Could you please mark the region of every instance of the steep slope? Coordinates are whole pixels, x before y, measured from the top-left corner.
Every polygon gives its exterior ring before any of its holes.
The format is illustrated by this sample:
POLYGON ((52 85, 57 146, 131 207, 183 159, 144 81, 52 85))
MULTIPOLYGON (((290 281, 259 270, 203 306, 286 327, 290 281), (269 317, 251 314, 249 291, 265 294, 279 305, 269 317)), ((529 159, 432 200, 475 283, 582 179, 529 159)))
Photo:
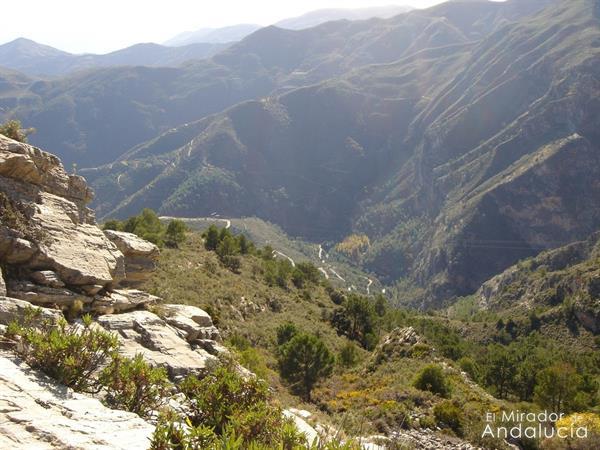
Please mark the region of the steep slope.
MULTIPOLYGON (((452 2, 426 12, 444 12, 444 20, 427 21, 426 29, 442 25, 455 44, 412 52, 411 45, 440 45, 430 33, 430 42, 401 40, 410 54, 391 64, 370 65, 333 80, 231 108, 224 113, 175 130, 129 152, 121 162, 85 173, 99 190, 101 215, 128 215, 147 204, 167 214, 201 216, 216 211, 230 216, 258 215, 283 226, 290 233, 318 240, 338 240, 350 232, 365 233, 372 244, 361 262, 390 283, 403 277, 427 289, 424 295, 404 292, 403 299, 419 305, 439 305, 440 300, 475 292, 482 282, 524 257, 586 236, 600 227, 598 123, 598 40, 600 36, 595 1, 577 0, 527 16, 532 7, 528 1, 491 5, 485 2, 452 2), (479 42, 460 38, 479 31, 482 23, 497 30, 479 42), (459 15, 468 4, 470 15, 459 15), (507 20, 526 15, 515 23, 507 20)), ((282 71, 304 62, 296 40, 279 39, 281 57, 260 54, 261 59, 282 71)), ((376 54, 372 42, 363 35, 351 58, 363 61, 376 54)), ((219 56, 224 59, 276 29, 266 29, 219 56)), ((426 18, 416 11, 382 23, 408 23, 411 17, 426 18)), ((385 60, 390 53, 378 55, 385 60)))
POLYGON ((351 219, 364 188, 375 181, 393 152, 392 139, 402 136, 410 119, 423 105, 423 96, 414 97, 415 91, 433 95, 440 86, 427 86, 432 77, 443 85, 466 57, 468 46, 456 46, 443 51, 456 57, 435 58, 437 51, 425 52, 389 65, 373 66, 346 79, 294 90, 284 95, 241 104, 223 113, 177 129, 127 153, 123 161, 83 172, 93 183, 102 201, 96 205, 101 216, 132 214, 142 206, 150 206, 167 215, 206 216, 214 211, 232 216, 259 215, 279 224, 293 234, 316 238, 337 239, 349 230, 351 219), (391 137, 386 133, 397 123, 395 132, 391 137))
MULTIPOLYGON (((456 3, 447 8, 414 11, 385 20, 375 19, 364 21, 327 23, 315 28, 298 31, 269 27, 260 30, 210 60, 196 62, 173 70, 142 68, 99 69, 53 81, 33 83, 20 92, 11 94, 11 101, 15 106, 0 113, 0 120, 13 116, 40 131, 30 139, 37 145, 56 150, 67 166, 76 161, 83 168, 113 161, 128 149, 173 127, 220 111, 241 101, 263 97, 273 92, 282 93, 298 87, 311 85, 368 64, 390 63, 426 48, 469 42, 473 34, 482 35, 494 29, 506 14, 513 14, 512 2, 500 3, 483 1, 469 4, 456 3)), ((526 11, 532 8, 518 6, 526 11)), ((545 0, 535 5, 543 6, 545 0)))
POLYGON ((588 235, 600 226, 598 212, 600 156, 598 145, 598 103, 596 99, 600 86, 597 76, 600 59, 597 46, 600 33, 596 2, 578 1, 547 9, 533 19, 510 25, 494 34, 476 48, 463 73, 456 77, 445 93, 430 103, 412 124, 407 143, 416 150, 408 164, 399 163, 397 173, 382 188, 378 205, 369 208, 359 222, 361 228, 377 235, 393 234, 396 247, 373 252, 373 265, 387 265, 387 260, 377 261, 379 255, 388 253, 392 259, 411 254, 392 276, 413 270, 419 283, 430 285, 432 296, 437 298, 473 292, 481 282, 520 259, 588 235), (411 223, 429 231, 420 235, 417 245, 410 241, 411 223))
POLYGON ((160 66, 177 66, 186 61, 193 59, 202 59, 212 56, 227 46, 223 44, 207 43, 187 45, 180 48, 172 48, 150 43, 139 44, 109 53, 101 55, 87 54, 79 55, 68 53, 24 38, 20 38, 0 46, 0 66, 19 71, 30 76, 59 76, 81 70, 102 67, 125 65, 160 66))
POLYGON ((577 320, 587 329, 594 334, 600 333, 600 265, 600 233, 595 233, 584 241, 579 241, 557 249, 546 251, 535 257, 523 261, 485 282, 476 293, 482 307, 492 310, 513 309, 536 310, 541 321, 557 316, 562 312, 566 313, 565 322, 577 320))

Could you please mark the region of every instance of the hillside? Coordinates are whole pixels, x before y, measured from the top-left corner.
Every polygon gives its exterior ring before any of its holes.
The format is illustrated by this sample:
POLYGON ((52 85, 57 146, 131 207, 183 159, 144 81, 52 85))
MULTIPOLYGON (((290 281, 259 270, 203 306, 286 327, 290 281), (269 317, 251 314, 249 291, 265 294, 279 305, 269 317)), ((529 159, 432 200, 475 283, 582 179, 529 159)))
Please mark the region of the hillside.
MULTIPOLYGON (((426 49, 434 43, 405 40, 407 55, 392 63, 369 65, 328 81, 234 106, 222 113, 176 129, 127 152, 123 160, 85 173, 99 193, 98 209, 101 216, 125 216, 147 205, 166 215, 205 216, 215 212, 232 217, 256 215, 280 225, 287 233, 317 242, 327 240, 339 242, 350 233, 367 235, 371 244, 359 262, 386 283, 412 283, 414 290, 399 289, 398 300, 418 306, 440 306, 443 301, 475 292, 485 280, 523 258, 589 235, 600 226, 598 171, 600 166, 597 131, 598 53, 594 43, 600 36, 593 1, 582 0, 549 8, 517 22, 507 22, 524 2, 500 4, 468 2, 470 16, 458 15, 467 5, 458 1, 427 10, 427 15, 445 14, 448 31, 461 27, 461 34, 453 32, 443 39, 454 44, 426 49), (465 37, 481 27, 481 16, 499 28, 481 41, 468 41, 465 37)), ((228 60, 235 49, 246 48, 264 34, 258 33, 217 57, 228 60)), ((303 55, 290 51, 297 60, 282 61, 271 54, 270 65, 294 68, 303 55)), ((416 12, 393 18, 408 27, 425 13, 416 12)), ((372 57, 376 52, 363 38, 361 46, 372 57)), ((282 49, 299 42, 279 40, 282 49)), ((441 26, 445 21, 434 21, 426 27, 441 26)))
MULTIPOLYGON (((391 63, 425 48, 468 42, 476 35, 481 36, 501 25, 503 21, 532 11, 527 2, 508 3, 480 2, 475 5, 456 3, 450 8, 436 8, 414 11, 388 19, 326 23, 314 28, 296 31, 270 27, 264 28, 208 60, 191 63, 178 68, 114 68, 98 69, 45 82, 32 82, 20 91, 0 91, 0 101, 10 107, 0 112, 0 120, 14 117, 39 131, 31 139, 33 143, 56 151, 68 167, 75 162, 80 167, 92 167, 114 161, 129 149, 175 127, 221 111, 243 101, 263 98, 275 92, 283 92, 321 82, 369 64, 391 63), (456 14, 464 9, 468 15, 456 14)), ((541 7, 545 1, 534 3, 541 7)))
MULTIPOLYGON (((1 411, 1 443, 20 448, 61 447, 144 449, 151 445, 165 450, 179 448, 177 442, 192 442, 191 447, 215 450, 219 448, 271 450, 286 441, 292 450, 309 450, 314 436, 323 450, 353 450, 413 447, 463 450, 512 448, 503 438, 483 436, 486 413, 518 410, 535 413, 553 407, 568 415, 564 427, 583 419, 595 420, 599 402, 599 343, 580 307, 596 297, 598 235, 523 263, 517 285, 497 292, 525 292, 537 283, 541 269, 548 270, 547 284, 566 274, 555 290, 583 279, 572 308, 563 297, 564 311, 572 310, 581 323, 554 322, 549 315, 524 315, 495 298, 494 286, 505 286, 508 272, 481 289, 492 311, 468 311, 468 298, 447 311, 425 314, 392 306, 383 295, 364 296, 336 288, 311 261, 280 258, 274 248, 257 246, 245 236, 212 226, 201 236, 174 219, 166 225, 148 208, 123 222, 111 221, 99 229, 88 207, 93 194, 81 176, 67 174, 57 157, 32 146, 0 136, 0 367, 0 394, 11 406, 1 411)), ((544 448, 572 448, 571 441, 518 439, 516 444, 544 448)), ((272 228, 248 219, 237 223, 263 236, 278 236, 272 228)), ((591 421, 589 437, 575 441, 582 448, 593 448, 600 432, 591 421)))

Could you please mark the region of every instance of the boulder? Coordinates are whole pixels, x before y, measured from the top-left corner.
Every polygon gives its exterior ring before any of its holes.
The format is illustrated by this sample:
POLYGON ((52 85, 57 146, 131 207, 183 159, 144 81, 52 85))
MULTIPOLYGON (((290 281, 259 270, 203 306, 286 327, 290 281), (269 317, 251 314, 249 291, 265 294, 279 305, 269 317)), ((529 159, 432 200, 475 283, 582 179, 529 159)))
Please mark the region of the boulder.
POLYGON ((119 313, 133 310, 142 306, 150 304, 154 304, 160 299, 157 297, 142 291, 131 289, 123 289, 121 290, 115 290, 104 295, 96 296, 92 304, 92 310, 99 313, 106 314, 119 313))
POLYGON ((99 324, 107 330, 117 332, 122 345, 120 350, 123 355, 133 357, 137 354, 142 354, 151 365, 166 367, 171 378, 177 379, 190 374, 203 374, 208 369, 210 364, 214 363, 218 360, 203 349, 193 349, 183 337, 186 333, 172 327, 152 312, 141 310, 119 314, 99 316, 97 320, 99 324))
POLYGON ((46 305, 50 304, 60 306, 68 306, 73 305, 76 301, 80 301, 84 303, 91 303, 93 299, 90 297, 82 295, 65 288, 55 288, 46 286, 42 286, 26 281, 9 282, 8 291, 8 296, 27 301, 36 305, 46 305))
POLYGON ((92 198, 91 191, 81 177, 67 174, 57 157, 27 144, 17 142, 0 135, 0 192, 2 196, 2 207, 6 212, 7 218, 0 227, 0 263, 17 264, 35 271, 53 271, 58 279, 70 286, 93 285, 108 286, 115 278, 124 277, 124 257, 114 244, 107 239, 95 223, 92 211, 85 206, 92 198))
POLYGON ((143 239, 132 233, 110 230, 105 230, 104 232, 107 238, 112 241, 123 254, 125 258, 125 279, 120 283, 125 286, 135 286, 139 285, 148 279, 151 273, 155 268, 155 264, 159 254, 159 250, 157 246, 143 239))
POLYGON ((160 312, 165 321, 170 325, 185 332, 185 337, 188 342, 192 342, 196 340, 220 340, 220 335, 218 331, 214 326, 211 318, 206 312, 199 308, 189 305, 167 304, 160 306, 160 312))
POLYGON ((40 285, 48 286, 54 288, 60 288, 66 285, 63 283, 55 272, 47 270, 48 271, 35 271, 31 273, 31 280, 40 285))
POLYGON ((155 428, 133 413, 106 408, 99 400, 75 392, 27 366, 14 357, 5 353, 0 353, 0 448, 7 449, 21 448, 26 449, 120 449, 127 450, 148 448, 155 428))
MULTIPOLYGON (((0 324, 6 325, 13 321, 22 319, 25 315, 26 310, 33 307, 29 302, 17 299, 6 297, 0 297, 0 324)), ((47 320, 52 322, 56 322, 63 317, 62 313, 57 310, 45 308, 38 308, 40 312, 37 320, 47 320)))

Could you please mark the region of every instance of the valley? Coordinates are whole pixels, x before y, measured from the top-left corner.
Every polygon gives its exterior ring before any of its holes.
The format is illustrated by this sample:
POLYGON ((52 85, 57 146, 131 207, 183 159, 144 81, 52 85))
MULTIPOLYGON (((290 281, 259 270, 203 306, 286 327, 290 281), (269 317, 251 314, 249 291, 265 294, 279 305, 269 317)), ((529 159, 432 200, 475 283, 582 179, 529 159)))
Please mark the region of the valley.
POLYGON ((600 448, 600 0, 452 0, 424 8, 412 0, 406 5, 317 10, 260 26, 253 19, 178 33, 163 44, 141 43, 106 54, 73 54, 20 37, 0 46, 0 368, 0 448, 271 450, 588 450, 600 448), (490 427, 533 427, 539 430, 587 429, 587 437, 499 436, 484 432, 490 427), (552 421, 520 420, 546 411, 564 415, 552 421))

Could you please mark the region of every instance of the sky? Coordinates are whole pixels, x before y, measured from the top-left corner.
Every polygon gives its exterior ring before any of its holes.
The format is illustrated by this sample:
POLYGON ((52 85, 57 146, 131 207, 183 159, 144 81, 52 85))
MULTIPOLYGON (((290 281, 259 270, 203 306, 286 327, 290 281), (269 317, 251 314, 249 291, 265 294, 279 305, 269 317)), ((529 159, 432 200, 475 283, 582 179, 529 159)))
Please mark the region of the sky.
POLYGON ((19 37, 25 37, 72 53, 104 53, 142 42, 154 42, 161 43, 181 32, 207 27, 213 28, 242 23, 254 23, 266 26, 286 18, 297 16, 312 10, 326 8, 353 8, 394 4, 409 5, 419 8, 428 7, 443 1, 442 0, 360 0, 161 0, 16 0, 2 5, 2 25, 0 29, 0 44, 10 41, 19 37))

